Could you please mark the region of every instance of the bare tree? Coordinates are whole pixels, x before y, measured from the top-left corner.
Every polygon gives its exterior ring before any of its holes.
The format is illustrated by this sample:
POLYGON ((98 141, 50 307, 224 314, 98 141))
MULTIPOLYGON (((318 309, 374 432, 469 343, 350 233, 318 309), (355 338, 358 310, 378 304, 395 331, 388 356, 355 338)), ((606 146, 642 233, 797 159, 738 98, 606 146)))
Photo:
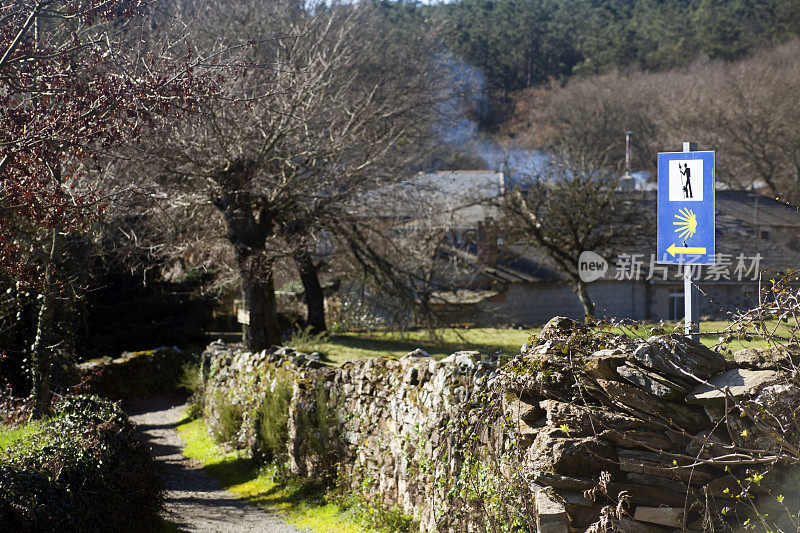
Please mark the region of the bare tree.
MULTIPOLYGON (((800 200, 800 135, 797 130, 800 113, 797 103, 800 85, 800 42, 795 41, 723 67, 694 69, 684 77, 685 85, 701 88, 692 97, 681 101, 674 99, 669 103, 673 116, 677 118, 680 108, 689 109, 689 117, 683 121, 672 119, 669 124, 673 139, 677 137, 701 139, 705 147, 720 152, 717 165, 721 179, 734 186, 742 188, 758 185, 764 186, 770 193, 792 201, 800 200)), ((672 145, 680 146, 676 139, 672 145)))
POLYGON ((553 159, 550 164, 509 191, 501 204, 510 236, 518 242, 532 244, 543 249, 574 285, 587 319, 594 317, 594 305, 590 297, 586 283, 579 277, 578 260, 582 251, 592 251, 607 255, 629 243, 645 223, 644 215, 629 192, 625 197, 617 189, 619 176, 585 160, 563 155, 553 159))
POLYGON ((735 188, 764 187, 773 194, 794 202, 800 197, 800 142, 796 126, 800 116, 797 99, 800 88, 800 42, 793 41, 732 63, 697 61, 686 68, 660 73, 613 74, 573 80, 563 88, 535 89, 527 91, 517 102, 518 116, 509 126, 519 141, 533 148, 567 149, 597 159, 610 168, 618 168, 624 159, 623 133, 627 130, 635 131, 634 169, 654 171, 657 152, 675 150, 688 138, 700 141, 702 149, 717 151, 717 179, 735 188))
POLYGON ((643 74, 622 75, 615 73, 584 79, 574 79, 564 88, 554 85, 544 88, 531 89, 522 94, 517 102, 517 116, 509 123, 509 129, 521 145, 534 149, 544 149, 559 152, 568 151, 572 156, 593 160, 612 169, 620 169, 625 159, 624 132, 634 130, 634 169, 651 170, 655 168, 655 154, 658 150, 661 104, 658 96, 661 89, 653 77, 643 74))
POLYGON ((369 299, 374 306, 379 308, 390 323, 408 326, 438 326, 439 318, 433 304, 437 303, 436 293, 453 289, 453 279, 445 274, 446 265, 440 250, 450 229, 437 223, 442 214, 440 205, 426 197, 425 189, 414 187, 412 182, 411 187, 401 187, 381 192, 382 208, 379 212, 369 208, 359 210, 360 216, 351 217, 335 231, 338 246, 343 252, 343 272, 369 299))
POLYGON ((155 192, 163 208, 212 205, 224 225, 226 245, 230 245, 250 323, 244 326, 246 347, 257 351, 279 341, 274 288, 274 267, 278 259, 295 257, 302 266, 303 254, 324 228, 340 227, 331 223, 346 215, 346 206, 369 190, 396 177, 401 148, 426 131, 427 115, 437 91, 428 91, 431 69, 430 38, 422 31, 403 42, 394 41, 378 11, 369 5, 314 5, 302 10, 293 3, 277 2, 262 11, 246 1, 239 3, 219 3, 220 13, 235 14, 247 11, 248 17, 207 18, 193 29, 199 34, 218 35, 219 46, 230 48, 232 38, 256 44, 243 49, 239 69, 226 73, 220 92, 200 103, 200 114, 166 124, 160 135, 137 147, 150 164, 155 192))

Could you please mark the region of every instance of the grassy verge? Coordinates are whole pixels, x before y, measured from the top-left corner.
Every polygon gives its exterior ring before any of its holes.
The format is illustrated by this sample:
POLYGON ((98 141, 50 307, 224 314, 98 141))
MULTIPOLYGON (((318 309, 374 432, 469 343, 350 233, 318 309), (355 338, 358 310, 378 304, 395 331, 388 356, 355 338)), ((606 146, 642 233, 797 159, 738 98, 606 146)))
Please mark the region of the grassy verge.
MULTIPOLYGON (((318 339, 310 347, 300 347, 306 351, 317 351, 324 355, 328 361, 337 364, 356 359, 379 357, 400 357, 417 348, 421 348, 438 360, 458 350, 476 350, 486 354, 498 352, 509 354, 518 353, 521 345, 527 342, 530 335, 540 333, 541 327, 520 329, 492 328, 441 328, 437 330, 361 332, 344 333, 318 339)), ((700 324, 701 342, 707 346, 712 347, 720 343, 720 333, 731 324, 727 321, 707 321, 700 324)), ((762 347, 768 345, 764 339, 739 340, 735 338, 726 345, 730 352, 747 347, 762 347)), ((636 336, 646 337, 655 324, 641 323, 637 330, 611 328, 612 332, 636 336)), ((775 328, 778 335, 788 332, 788 326, 776 322, 768 325, 770 329, 775 328)), ((683 332, 681 323, 667 323, 662 326, 668 332, 673 330, 683 332)))
POLYGON ((259 469, 253 466, 252 462, 236 452, 226 452, 217 446, 209 434, 203 419, 182 422, 177 428, 186 445, 183 451, 184 455, 201 463, 206 471, 219 480, 224 489, 257 506, 282 513, 288 521, 300 528, 321 533, 352 533, 381 531, 365 527, 355 508, 343 509, 336 504, 325 501, 324 494, 320 487, 312 482, 291 481, 282 484, 274 480, 275 469, 271 467, 259 469))
MULTIPOLYGON (((719 346, 721 333, 730 325, 731 321, 700 321, 700 342, 709 347, 719 346)), ((768 342, 763 337, 746 339, 748 334, 752 335, 756 331, 750 327, 741 331, 741 338, 735 338, 725 343, 725 348, 722 352, 729 353, 745 348, 759 348, 768 346, 768 342)), ((646 332, 656 326, 655 324, 642 322, 636 330, 613 328, 610 330, 616 333, 624 333, 631 336, 647 336, 646 332)), ((765 324, 770 331, 774 331, 775 335, 782 336, 789 335, 790 330, 789 325, 773 321, 769 321, 765 324)), ((683 323, 665 323, 662 328, 667 332, 675 331, 683 334, 683 323)))
POLYGON ((460 350, 475 350, 485 353, 501 352, 511 354, 519 352, 520 346, 526 342, 531 333, 538 333, 541 328, 517 329, 489 328, 442 328, 431 331, 422 330, 416 331, 352 332, 333 335, 314 344, 316 351, 325 354, 330 362, 338 364, 351 360, 383 356, 400 357, 417 348, 423 349, 435 358, 440 359, 460 350))
POLYGON ((33 435, 42 430, 43 424, 42 422, 35 422, 33 423, 18 427, 13 427, 0 424, 0 452, 1 452, 15 443, 23 442, 29 440, 33 435))

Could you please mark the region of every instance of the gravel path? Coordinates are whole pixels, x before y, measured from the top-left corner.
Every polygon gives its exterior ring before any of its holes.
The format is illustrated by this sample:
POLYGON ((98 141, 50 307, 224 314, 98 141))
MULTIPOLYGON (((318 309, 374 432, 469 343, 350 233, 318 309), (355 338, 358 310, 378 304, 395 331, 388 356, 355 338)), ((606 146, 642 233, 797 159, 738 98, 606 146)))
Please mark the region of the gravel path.
POLYGON ((131 401, 125 407, 132 421, 137 425, 141 435, 154 457, 161 463, 166 491, 164 502, 164 518, 177 526, 183 532, 254 532, 277 533, 301 533, 298 529, 290 525, 277 516, 239 499, 222 489, 217 481, 198 466, 181 454, 183 443, 175 429, 185 410, 184 398, 165 396, 131 401))

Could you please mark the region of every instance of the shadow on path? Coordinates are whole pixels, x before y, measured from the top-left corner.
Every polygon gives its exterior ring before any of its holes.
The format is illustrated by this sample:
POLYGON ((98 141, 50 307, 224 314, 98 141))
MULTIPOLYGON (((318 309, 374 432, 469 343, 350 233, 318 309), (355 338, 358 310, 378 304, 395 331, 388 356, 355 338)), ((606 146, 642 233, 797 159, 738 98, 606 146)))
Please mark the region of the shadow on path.
POLYGON ((300 533, 298 529, 288 524, 276 515, 250 504, 223 490, 217 480, 182 455, 183 443, 176 430, 176 426, 184 419, 185 397, 177 395, 162 395, 128 401, 123 404, 131 419, 137 426, 142 439, 162 466, 162 474, 166 491, 164 501, 164 518, 182 531, 191 532, 239 532, 300 533))

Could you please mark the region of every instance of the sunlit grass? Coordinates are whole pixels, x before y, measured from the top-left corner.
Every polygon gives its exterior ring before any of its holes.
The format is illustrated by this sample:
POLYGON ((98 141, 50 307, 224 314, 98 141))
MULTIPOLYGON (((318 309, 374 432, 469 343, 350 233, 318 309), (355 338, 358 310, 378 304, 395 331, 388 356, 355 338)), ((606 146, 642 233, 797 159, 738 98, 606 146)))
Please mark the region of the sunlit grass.
POLYGON ((15 444, 28 439, 42 429, 43 423, 40 421, 17 427, 13 427, 1 424, 0 425, 0 452, 15 444))
MULTIPOLYGON (((360 332, 350 332, 333 335, 318 343, 317 348, 331 363, 338 364, 352 360, 377 357, 400 357, 417 348, 423 349, 435 358, 440 359, 460 350, 475 350, 485 354, 500 352, 506 354, 515 354, 519 352, 520 346, 527 342, 531 334, 539 334, 541 326, 521 329, 501 328, 443 328, 432 330, 360 332)), ((665 332, 683 332, 683 324, 674 322, 661 324, 639 322, 637 327, 613 327, 608 331, 644 338, 649 336, 654 327, 663 327, 665 332)), ((732 323, 718 320, 700 322, 700 341, 709 348, 719 345, 721 332, 732 323)), ((750 338, 733 338, 722 351, 731 352, 747 347, 763 347, 769 345, 766 340, 754 336, 750 338)), ((767 323, 768 328, 779 336, 788 334, 789 326, 772 321, 767 323)), ((756 333, 751 327, 749 334, 756 333)))
MULTIPOLYGON (((751 327, 744 328, 727 341, 722 344, 721 339, 726 329, 731 325, 730 321, 701 321, 699 325, 700 342, 711 348, 716 348, 727 355, 744 348, 760 348, 768 346, 770 343, 759 335, 755 328, 751 327)), ((682 322, 671 322, 660 324, 656 324, 644 322, 640 322, 633 325, 624 327, 611 327, 607 329, 614 333, 623 333, 632 337, 646 338, 655 330, 662 329, 667 333, 674 332, 683 334, 684 326, 682 322)), ((790 325, 773 321, 769 321, 764 324, 769 332, 780 337, 787 337, 790 332, 790 325)))
POLYGON ((360 332, 351 332, 333 335, 319 345, 320 351, 326 355, 330 361, 339 364, 349 360, 384 356, 393 357, 400 357, 417 348, 424 350, 435 358, 440 359, 460 350, 475 350, 487 354, 498 352, 509 354, 518 353, 521 345, 527 341, 531 333, 538 333, 542 328, 513 329, 507 328, 440 328, 436 330, 360 332))
POLYGON ((177 428, 186 445, 183 451, 184 455, 201 463, 206 471, 219 480, 224 489, 251 503, 263 508, 282 513, 289 522, 302 529, 323 533, 354 533, 376 531, 362 527, 350 512, 340 509, 338 505, 325 502, 320 487, 310 482, 291 481, 286 483, 277 483, 274 479, 275 467, 266 467, 259 470, 251 461, 237 452, 225 451, 214 442, 202 419, 180 423, 177 428))

